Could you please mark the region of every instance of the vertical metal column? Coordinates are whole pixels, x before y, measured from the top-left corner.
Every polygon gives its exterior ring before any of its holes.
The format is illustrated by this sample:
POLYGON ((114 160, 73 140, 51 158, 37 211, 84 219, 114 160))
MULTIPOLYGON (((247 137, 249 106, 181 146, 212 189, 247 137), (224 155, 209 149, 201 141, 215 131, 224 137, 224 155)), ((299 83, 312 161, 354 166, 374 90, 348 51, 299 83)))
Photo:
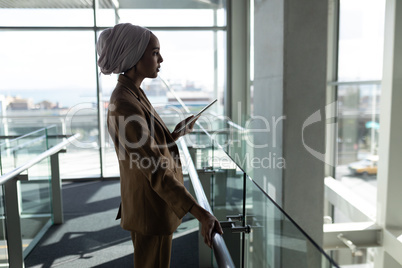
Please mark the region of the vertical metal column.
MULTIPOLYGON (((246 184, 247 174, 245 173, 243 173, 243 215, 242 226, 245 227, 246 225, 246 188, 246 184)), ((242 232, 242 249, 241 255, 242 253, 241 263, 241 267, 245 267, 245 232, 242 232)))
POLYGON ((50 159, 51 163, 51 179, 52 206, 53 214, 52 212, 53 222, 55 224, 62 224, 64 221, 63 211, 62 192, 62 185, 60 177, 59 160, 59 153, 54 153, 56 154, 51 155, 50 159))
POLYGON ((98 31, 97 22, 97 12, 99 8, 99 0, 93 0, 93 8, 94 30, 94 41, 95 63, 96 83, 97 95, 96 93, 97 99, 97 116, 98 126, 99 136, 98 134, 99 149, 100 177, 103 178, 103 163, 105 143, 104 127, 103 112, 102 97, 102 93, 99 76, 99 69, 97 64, 98 56, 96 48, 97 40, 98 36, 97 35, 98 31))
POLYGON ((227 47, 228 51, 227 55, 227 90, 225 107, 227 110, 226 115, 232 119, 232 121, 240 125, 244 125, 245 120, 249 115, 247 114, 249 103, 250 89, 248 88, 250 79, 249 40, 249 1, 227 1, 227 47))
POLYGON ((400 212, 400 208, 402 201, 401 191, 402 187, 401 173, 400 168, 402 160, 402 122, 400 118, 402 111, 401 100, 402 102, 402 74, 401 70, 402 62, 402 2, 397 0, 387 0, 386 4, 384 34, 384 45, 383 74, 380 105, 380 121, 381 123, 379 137, 379 157, 377 181, 377 224, 384 228, 383 233, 383 247, 376 249, 374 267, 383 267, 390 268, 401 267, 402 263, 402 244, 401 240, 402 220, 402 215, 400 212))
POLYGON ((22 242, 21 227, 20 216, 19 197, 18 199, 19 192, 18 181, 14 178, 4 183, 4 189, 5 211, 6 219, 5 217, 6 227, 6 235, 8 251, 9 263, 9 267, 17 268, 20 267, 24 267, 23 248, 22 242))
MULTIPOLYGON (((328 41, 327 48, 328 46, 327 61, 327 81, 337 81, 338 77, 338 54, 339 32, 339 0, 330 0, 328 3, 328 41)), ((335 178, 335 174, 337 149, 337 143, 338 127, 337 122, 331 123, 327 122, 326 127, 326 143, 325 166, 325 176, 330 176, 335 178)), ((330 105, 337 102, 338 98, 338 86, 333 84, 328 84, 326 90, 327 91, 326 98, 326 105, 329 105, 326 113, 331 113, 331 115, 336 116, 338 112, 337 109, 337 105, 330 105)), ((326 118, 330 118, 328 115, 326 118)))

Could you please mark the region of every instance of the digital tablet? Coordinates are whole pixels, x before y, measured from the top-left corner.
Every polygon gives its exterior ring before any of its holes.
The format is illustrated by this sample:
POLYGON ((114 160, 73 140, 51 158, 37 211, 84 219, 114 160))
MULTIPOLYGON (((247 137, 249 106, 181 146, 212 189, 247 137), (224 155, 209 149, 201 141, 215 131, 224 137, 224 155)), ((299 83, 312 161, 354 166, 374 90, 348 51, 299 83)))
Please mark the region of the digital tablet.
POLYGON ((200 115, 211 106, 216 102, 217 102, 217 99, 216 99, 210 103, 206 106, 199 112, 190 120, 184 125, 179 129, 176 131, 174 132, 180 132, 184 129, 190 124, 194 121, 197 120, 200 115))

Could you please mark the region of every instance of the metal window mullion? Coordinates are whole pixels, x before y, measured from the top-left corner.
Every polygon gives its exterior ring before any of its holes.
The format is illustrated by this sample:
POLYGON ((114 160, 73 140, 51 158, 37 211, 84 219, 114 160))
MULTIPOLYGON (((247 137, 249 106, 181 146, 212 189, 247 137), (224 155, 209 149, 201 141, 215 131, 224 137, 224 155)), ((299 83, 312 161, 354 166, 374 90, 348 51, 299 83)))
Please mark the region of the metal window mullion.
MULTIPOLYGON (((336 81, 338 76, 338 54, 339 32, 339 0, 333 0, 329 2, 328 32, 328 38, 327 81, 336 81)), ((335 177, 335 173, 337 154, 337 137, 338 133, 337 124, 332 124, 326 123, 326 147, 328 148, 325 158, 326 156, 325 176, 335 177)), ((327 90, 326 103, 328 107, 332 103, 336 103, 338 98, 337 93, 337 85, 331 82, 327 84, 327 90)), ((337 117, 337 105, 332 105, 333 110, 331 112, 333 117, 337 117)))
POLYGON ((99 69, 97 64, 98 56, 96 48, 98 36, 97 25, 97 12, 99 8, 99 0, 93 0, 93 4, 94 28, 94 42, 95 64, 95 75, 96 85, 97 107, 97 114, 98 128, 99 154, 100 172, 100 176, 103 180, 103 163, 104 153, 103 149, 105 148, 104 136, 105 138, 103 124, 104 120, 103 119, 102 102, 102 94, 100 86, 99 75, 99 69))
MULTIPOLYGON (((0 31, 8 31, 6 30, 15 31, 48 31, 46 30, 53 31, 98 31, 106 29, 111 27, 105 26, 0 26, 0 31)), ((178 26, 180 27, 170 26, 166 27, 162 26, 158 27, 159 26, 144 26, 152 31, 226 31, 228 26, 199 26, 201 27, 195 26, 184 27, 178 26)))

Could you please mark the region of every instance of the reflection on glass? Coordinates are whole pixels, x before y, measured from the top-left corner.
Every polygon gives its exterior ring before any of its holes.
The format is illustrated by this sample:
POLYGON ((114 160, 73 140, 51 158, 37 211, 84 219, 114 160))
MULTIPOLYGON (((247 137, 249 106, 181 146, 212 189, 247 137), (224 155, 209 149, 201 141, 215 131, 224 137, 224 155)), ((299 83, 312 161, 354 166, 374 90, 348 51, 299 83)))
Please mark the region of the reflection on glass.
POLYGON ((248 177, 246 181, 247 196, 246 201, 246 224, 251 226, 251 230, 250 234, 246 236, 245 256, 245 261, 248 267, 324 267, 337 267, 316 243, 311 240, 295 223, 280 210, 268 196, 248 177))
POLYGON ((212 141, 212 146, 197 147, 191 156, 196 163, 199 170, 199 176, 214 214, 220 221, 227 221, 229 216, 240 216, 240 220, 234 224, 238 227, 243 226, 242 216, 244 216, 244 224, 251 226, 251 232, 246 234, 234 233, 228 229, 224 230, 224 239, 233 260, 235 264, 240 265, 243 261, 249 267, 337 267, 318 245, 287 216, 262 189, 253 182, 250 177, 245 175, 242 170, 227 153, 225 149, 216 141, 212 141))

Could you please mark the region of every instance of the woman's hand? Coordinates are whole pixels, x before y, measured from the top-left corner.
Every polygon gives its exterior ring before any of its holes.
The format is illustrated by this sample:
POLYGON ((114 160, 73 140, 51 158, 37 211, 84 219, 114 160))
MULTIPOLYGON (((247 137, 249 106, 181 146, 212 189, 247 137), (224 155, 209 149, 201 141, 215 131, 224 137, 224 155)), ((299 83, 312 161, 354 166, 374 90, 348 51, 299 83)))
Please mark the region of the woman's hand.
POLYGON ((182 130, 180 132, 179 130, 188 122, 194 118, 194 115, 192 115, 190 116, 179 123, 176 126, 174 130, 171 134, 175 141, 180 137, 185 135, 189 133, 193 130, 194 125, 197 120, 199 116, 182 130))
POLYGON ((223 231, 219 222, 216 217, 211 214, 196 203, 193 206, 190 210, 190 213, 194 215, 199 221, 201 224, 201 233, 204 238, 204 243, 210 247, 212 247, 212 241, 213 233, 218 233, 222 235, 223 231))

